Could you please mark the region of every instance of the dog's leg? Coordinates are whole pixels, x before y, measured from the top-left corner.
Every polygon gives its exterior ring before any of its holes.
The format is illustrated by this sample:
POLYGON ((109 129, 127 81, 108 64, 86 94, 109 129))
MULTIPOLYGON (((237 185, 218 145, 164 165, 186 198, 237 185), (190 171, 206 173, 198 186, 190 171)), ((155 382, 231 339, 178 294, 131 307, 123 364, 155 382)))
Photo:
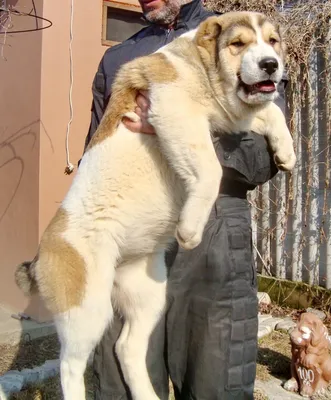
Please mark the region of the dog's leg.
POLYGON ((180 215, 177 227, 176 237, 182 248, 189 249, 194 248, 201 242, 203 231, 214 203, 218 194, 222 173, 222 169, 218 160, 212 143, 208 118, 208 111, 204 109, 202 105, 192 100, 190 96, 182 90, 172 86, 171 90, 159 88, 151 92, 151 111, 148 119, 155 128, 163 152, 172 167, 183 181, 187 192, 187 197, 180 215), (172 101, 175 96, 177 101, 172 101))
POLYGON ((252 123, 251 130, 266 136, 270 147, 273 153, 275 162, 279 169, 286 171, 290 171, 294 168, 296 160, 293 143, 293 140, 286 123, 285 117, 279 107, 275 103, 271 103, 256 115, 252 123))
MULTIPOLYGON (((81 305, 56 316, 54 318, 61 345, 60 367, 61 373, 61 382, 64 398, 64 400, 84 400, 85 396, 84 373, 87 363, 88 358, 98 342, 101 338, 113 315, 111 301, 110 301, 112 281, 112 277, 108 276, 103 276, 99 268, 98 270, 99 278, 95 273, 92 279, 88 280, 85 296, 81 305)), ((108 266, 109 270, 114 267, 108 266)))
POLYGON ((160 338, 154 349, 149 348, 152 334, 164 323, 164 315, 166 303, 166 283, 167 275, 163 252, 158 254, 150 255, 120 266, 116 272, 114 288, 112 295, 114 303, 124 318, 125 322, 120 336, 116 344, 116 350, 125 379, 130 389, 134 400, 155 400, 159 399, 153 387, 147 368, 147 360, 151 356, 154 367, 161 370, 156 385, 161 386, 161 399, 167 398, 168 384, 167 378, 163 379, 162 375, 164 340, 160 338))

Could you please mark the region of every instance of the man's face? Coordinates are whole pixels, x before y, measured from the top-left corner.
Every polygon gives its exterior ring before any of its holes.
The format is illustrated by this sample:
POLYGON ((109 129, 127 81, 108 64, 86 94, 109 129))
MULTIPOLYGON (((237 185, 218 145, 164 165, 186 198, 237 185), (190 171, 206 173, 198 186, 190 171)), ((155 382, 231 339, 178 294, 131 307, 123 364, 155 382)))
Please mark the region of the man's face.
POLYGON ((144 15, 146 19, 150 22, 159 24, 166 25, 173 23, 178 15, 182 5, 190 1, 180 0, 138 0, 143 10, 144 15))

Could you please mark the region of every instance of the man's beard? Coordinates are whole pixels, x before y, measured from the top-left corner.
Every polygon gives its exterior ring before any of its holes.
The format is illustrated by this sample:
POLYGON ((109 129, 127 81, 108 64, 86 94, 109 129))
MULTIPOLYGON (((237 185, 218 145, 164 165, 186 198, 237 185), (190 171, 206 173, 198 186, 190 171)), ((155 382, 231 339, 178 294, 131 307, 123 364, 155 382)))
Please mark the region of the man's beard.
POLYGON ((168 25, 173 23, 179 14, 181 6, 191 1, 192 0, 171 0, 165 4, 161 9, 152 10, 145 13, 144 12, 144 16, 148 22, 155 23, 164 25, 168 25))

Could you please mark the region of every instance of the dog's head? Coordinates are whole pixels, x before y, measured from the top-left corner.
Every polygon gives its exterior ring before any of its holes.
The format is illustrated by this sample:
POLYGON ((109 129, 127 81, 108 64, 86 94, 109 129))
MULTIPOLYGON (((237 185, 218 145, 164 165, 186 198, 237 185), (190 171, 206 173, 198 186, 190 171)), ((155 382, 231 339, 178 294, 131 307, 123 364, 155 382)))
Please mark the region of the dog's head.
POLYGON ((325 326, 321 320, 315 315, 311 313, 302 313, 300 318, 295 328, 292 330, 290 335, 291 341, 296 347, 307 347, 311 346, 316 347, 327 348, 329 344, 328 337, 328 332, 325 326))
POLYGON ((285 45, 279 27, 272 23, 263 14, 247 12, 233 12, 209 18, 199 26, 195 39, 205 66, 208 72, 212 71, 211 80, 219 79, 228 88, 227 93, 235 91, 237 97, 243 102, 250 105, 259 104, 274 100, 277 96, 277 85, 281 81, 284 69, 285 45))

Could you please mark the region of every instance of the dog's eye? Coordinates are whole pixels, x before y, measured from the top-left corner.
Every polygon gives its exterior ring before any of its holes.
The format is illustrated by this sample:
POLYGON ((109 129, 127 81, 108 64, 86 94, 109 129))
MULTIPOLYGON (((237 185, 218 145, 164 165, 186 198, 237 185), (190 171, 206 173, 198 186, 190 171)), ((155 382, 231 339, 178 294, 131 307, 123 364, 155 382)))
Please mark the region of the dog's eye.
POLYGON ((276 41, 278 40, 274 38, 270 38, 269 41, 270 45, 274 46, 278 41, 276 41))
POLYGON ((239 40, 235 41, 230 44, 235 47, 240 48, 244 46, 244 43, 239 40))

